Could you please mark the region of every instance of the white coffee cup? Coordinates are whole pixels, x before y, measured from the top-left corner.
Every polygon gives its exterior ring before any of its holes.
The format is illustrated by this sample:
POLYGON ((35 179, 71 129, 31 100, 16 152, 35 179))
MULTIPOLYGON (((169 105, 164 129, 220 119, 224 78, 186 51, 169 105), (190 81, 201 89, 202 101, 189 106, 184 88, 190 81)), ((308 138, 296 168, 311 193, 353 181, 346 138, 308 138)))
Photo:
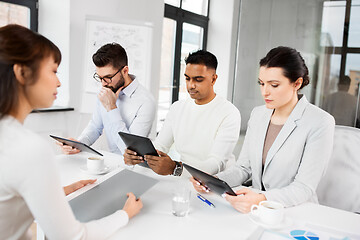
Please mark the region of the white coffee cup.
POLYGON ((278 224, 282 222, 284 217, 284 206, 280 203, 272 201, 263 201, 258 204, 260 205, 252 205, 251 210, 251 214, 252 214, 258 217, 262 222, 266 224, 273 225, 278 224))
POLYGON ((87 158, 87 168, 89 171, 93 171, 95 172, 103 170, 105 166, 104 162, 104 158, 102 157, 96 157, 92 156, 87 158))

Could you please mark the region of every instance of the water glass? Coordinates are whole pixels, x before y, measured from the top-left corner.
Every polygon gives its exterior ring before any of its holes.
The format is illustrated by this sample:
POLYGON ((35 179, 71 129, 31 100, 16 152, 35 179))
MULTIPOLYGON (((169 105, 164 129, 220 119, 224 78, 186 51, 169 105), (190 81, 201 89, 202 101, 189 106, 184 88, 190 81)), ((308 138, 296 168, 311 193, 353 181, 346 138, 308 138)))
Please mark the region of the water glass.
POLYGON ((181 180, 175 184, 175 187, 173 192, 172 201, 172 211, 173 215, 180 217, 183 217, 187 215, 189 211, 190 199, 191 192, 190 188, 189 181, 183 181, 181 180))

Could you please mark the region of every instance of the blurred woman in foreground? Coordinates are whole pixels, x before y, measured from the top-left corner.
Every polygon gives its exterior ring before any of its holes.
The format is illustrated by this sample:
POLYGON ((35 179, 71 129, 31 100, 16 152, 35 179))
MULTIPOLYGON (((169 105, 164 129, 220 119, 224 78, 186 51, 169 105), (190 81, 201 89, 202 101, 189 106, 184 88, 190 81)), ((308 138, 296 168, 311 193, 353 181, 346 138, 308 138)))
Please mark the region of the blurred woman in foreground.
MULTIPOLYGON (((61 86, 56 74, 61 59, 61 54, 59 50, 51 41, 40 35, 18 25, 8 25, 0 29, 0 165, 0 239, 27 239, 27 230, 35 218, 49 239, 106 239, 121 227, 126 225, 129 219, 138 213, 142 207, 142 203, 132 193, 128 193, 128 199, 123 209, 101 219, 87 223, 81 223, 76 220, 68 203, 60 183, 60 179, 54 164, 54 154, 51 147, 38 135, 24 128, 23 123, 28 114, 35 108, 46 108, 51 106, 57 95, 57 88, 61 86)), ((75 189, 65 189, 67 194, 75 189)))

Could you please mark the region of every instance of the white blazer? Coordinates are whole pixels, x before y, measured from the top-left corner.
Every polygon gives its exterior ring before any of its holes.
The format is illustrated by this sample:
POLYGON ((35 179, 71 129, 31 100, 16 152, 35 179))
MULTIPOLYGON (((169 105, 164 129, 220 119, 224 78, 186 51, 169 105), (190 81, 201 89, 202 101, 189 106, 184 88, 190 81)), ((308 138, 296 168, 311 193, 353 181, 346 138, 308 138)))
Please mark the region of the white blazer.
POLYGON ((296 205, 308 201, 317 202, 316 189, 321 178, 324 174, 333 149, 333 140, 335 124, 335 120, 331 115, 319 108, 309 103, 305 96, 299 95, 300 99, 282 128, 268 152, 264 167, 264 170, 262 174, 262 156, 265 138, 267 130, 273 110, 262 106, 254 108, 251 114, 242 150, 236 164, 223 172, 219 173, 218 177, 229 183, 232 186, 237 186, 251 178, 253 188, 257 189, 261 189, 261 181, 266 191, 262 192, 268 200, 272 200, 280 202, 287 207, 296 205))

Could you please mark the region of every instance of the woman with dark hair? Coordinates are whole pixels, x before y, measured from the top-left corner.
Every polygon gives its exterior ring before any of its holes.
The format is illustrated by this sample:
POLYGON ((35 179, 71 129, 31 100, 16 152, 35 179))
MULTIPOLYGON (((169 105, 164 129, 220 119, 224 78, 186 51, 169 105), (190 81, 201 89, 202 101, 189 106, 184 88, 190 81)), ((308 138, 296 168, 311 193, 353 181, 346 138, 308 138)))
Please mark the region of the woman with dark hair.
MULTIPOLYGON (((261 93, 265 101, 265 105, 254 108, 250 117, 246 134, 241 153, 235 165, 216 175, 232 186, 239 186, 248 180, 252 180, 252 188, 243 188, 236 192, 237 196, 226 195, 225 197, 235 209, 241 212, 249 212, 252 205, 265 200, 270 200, 280 202, 286 207, 297 205, 307 201, 317 202, 316 189, 319 182, 324 173, 332 151, 335 122, 333 117, 328 113, 308 102, 305 96, 298 93, 300 89, 309 84, 308 70, 302 57, 296 50, 288 47, 278 47, 271 50, 260 62, 260 66, 258 82, 260 86, 261 93)), ((206 191, 205 187, 191 179, 196 190, 202 192, 206 191)))
MULTIPOLYGON (((49 239, 105 239, 121 227, 127 224, 128 220, 140 211, 142 204, 132 193, 128 194, 129 198, 125 204, 124 208, 102 219, 86 223, 81 223, 76 220, 65 197, 64 190, 60 185, 60 179, 53 160, 54 154, 51 147, 39 136, 23 127, 23 123, 28 114, 34 109, 50 107, 56 98, 57 88, 61 86, 56 74, 61 59, 61 54, 58 48, 50 41, 44 37, 18 25, 8 25, 0 29, 0 180, 0 239, 28 239, 27 230, 35 218, 42 228, 49 239)), ((75 189, 65 189, 66 194, 75 189)))

